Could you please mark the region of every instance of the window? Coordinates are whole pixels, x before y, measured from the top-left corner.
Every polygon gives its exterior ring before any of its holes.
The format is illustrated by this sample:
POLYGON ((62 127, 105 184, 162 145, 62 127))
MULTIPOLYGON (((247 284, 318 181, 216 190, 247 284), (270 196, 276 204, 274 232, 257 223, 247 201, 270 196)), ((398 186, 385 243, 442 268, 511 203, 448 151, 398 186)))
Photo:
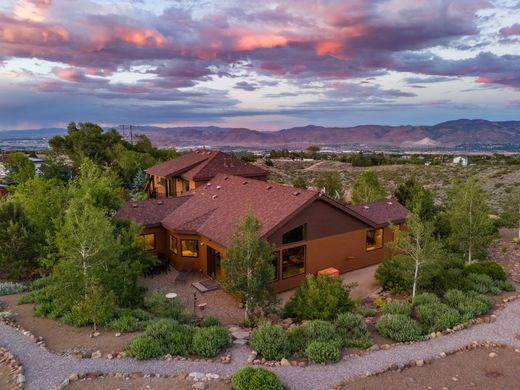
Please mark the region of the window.
POLYGON ((394 229, 393 232, 393 239, 394 243, 398 243, 399 241, 399 237, 401 226, 400 224, 396 224, 394 229))
POLYGON ((149 234, 144 234, 139 236, 140 241, 145 245, 145 249, 148 250, 154 250, 156 245, 155 244, 155 234, 153 233, 149 234))
POLYGON ((282 278, 284 279, 305 273, 305 256, 306 246, 301 246, 282 250, 282 278))
POLYGON ((303 224, 294 229, 290 230, 290 231, 283 234, 282 238, 282 242, 283 244, 287 244, 296 242, 303 241, 306 239, 306 224, 303 224))
POLYGON ((178 241, 176 237, 170 235, 170 249, 174 254, 178 254, 178 241))
POLYGON ((183 257, 198 257, 198 240, 181 240, 181 253, 183 257))
POLYGON ((188 192, 190 189, 190 185, 189 181, 183 180, 182 181, 182 191, 184 192, 188 192))
POLYGON ((379 228, 377 229, 371 230, 367 232, 366 241, 366 251, 370 251, 382 248, 383 246, 383 228, 379 228))

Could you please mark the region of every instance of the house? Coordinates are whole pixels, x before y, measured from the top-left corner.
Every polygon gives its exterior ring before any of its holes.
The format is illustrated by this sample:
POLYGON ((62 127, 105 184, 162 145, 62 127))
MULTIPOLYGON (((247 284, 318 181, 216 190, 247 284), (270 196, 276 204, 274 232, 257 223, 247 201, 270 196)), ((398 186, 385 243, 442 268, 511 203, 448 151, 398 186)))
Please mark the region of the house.
POLYGON ((460 156, 456 156, 458 157, 453 158, 452 163, 455 165, 468 166, 469 162, 467 157, 460 156))
POLYGON ((149 177, 146 188, 149 198, 175 197, 192 190, 205 184, 214 177, 218 173, 222 173, 260 180, 267 180, 268 172, 257 166, 243 161, 235 156, 218 151, 199 149, 162 163, 145 170, 149 177))
POLYGON ((250 209, 262 224, 261 235, 275 247, 276 254, 274 287, 278 293, 298 286, 308 274, 315 274, 324 269, 332 267, 343 273, 379 263, 384 259, 385 243, 394 239, 389 223, 398 224, 405 222, 408 211, 395 200, 386 200, 365 205, 345 206, 316 191, 298 189, 288 186, 242 177, 219 173, 206 183, 180 196, 134 202, 130 200, 117 214, 116 218, 133 220, 144 227, 143 238, 150 252, 167 258, 177 270, 198 271, 210 277, 218 278, 223 275, 220 263, 232 241, 232 229, 250 209))

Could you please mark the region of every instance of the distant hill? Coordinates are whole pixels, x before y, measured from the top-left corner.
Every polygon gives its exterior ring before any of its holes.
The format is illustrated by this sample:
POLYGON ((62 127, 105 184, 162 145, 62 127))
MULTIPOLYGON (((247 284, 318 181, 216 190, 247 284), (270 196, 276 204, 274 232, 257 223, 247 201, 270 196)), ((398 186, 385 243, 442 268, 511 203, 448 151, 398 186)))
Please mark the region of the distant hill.
MULTIPOLYGON (((496 121, 460 119, 441 123, 431 126, 404 125, 400 126, 366 125, 350 127, 326 127, 310 125, 303 127, 297 127, 270 132, 253 130, 245 128, 223 128, 214 126, 202 127, 179 127, 165 128, 150 126, 133 126, 133 133, 145 133, 158 146, 192 147, 201 146, 259 148, 304 148, 309 145, 337 146, 346 145, 356 145, 362 148, 393 147, 401 149, 446 148, 465 146, 469 149, 490 148, 507 145, 513 148, 520 148, 520 121, 496 121)), ((45 137, 65 133, 65 129, 37 129, 39 130, 0 131, 0 140, 18 137, 45 137)), ((125 135, 129 137, 129 128, 125 126, 125 135)), ((122 133, 122 126, 116 128, 122 133)))

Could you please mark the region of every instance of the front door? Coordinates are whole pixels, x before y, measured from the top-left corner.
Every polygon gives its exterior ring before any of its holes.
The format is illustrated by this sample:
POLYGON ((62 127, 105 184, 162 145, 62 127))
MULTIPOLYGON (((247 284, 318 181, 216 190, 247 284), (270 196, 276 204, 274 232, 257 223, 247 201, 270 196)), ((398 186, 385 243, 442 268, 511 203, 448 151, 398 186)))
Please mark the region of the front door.
POLYGON ((220 263, 221 257, 219 252, 209 246, 207 246, 207 271, 208 275, 214 278, 219 278, 220 276, 221 268, 220 263))

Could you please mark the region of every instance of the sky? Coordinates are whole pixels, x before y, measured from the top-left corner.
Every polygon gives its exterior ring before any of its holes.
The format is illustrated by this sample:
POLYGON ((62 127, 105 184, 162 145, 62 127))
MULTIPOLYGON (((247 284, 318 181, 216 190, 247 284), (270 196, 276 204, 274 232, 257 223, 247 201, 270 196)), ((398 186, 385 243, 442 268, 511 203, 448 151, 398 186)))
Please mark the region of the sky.
POLYGON ((261 0, 0 0, 0 129, 20 129, 64 126, 70 122, 92 122, 107 126, 124 124, 168 126, 200 126, 245 127, 261 130, 272 130, 312 124, 325 126, 432 124, 460 118, 499 120, 520 120, 520 0, 261 0))

